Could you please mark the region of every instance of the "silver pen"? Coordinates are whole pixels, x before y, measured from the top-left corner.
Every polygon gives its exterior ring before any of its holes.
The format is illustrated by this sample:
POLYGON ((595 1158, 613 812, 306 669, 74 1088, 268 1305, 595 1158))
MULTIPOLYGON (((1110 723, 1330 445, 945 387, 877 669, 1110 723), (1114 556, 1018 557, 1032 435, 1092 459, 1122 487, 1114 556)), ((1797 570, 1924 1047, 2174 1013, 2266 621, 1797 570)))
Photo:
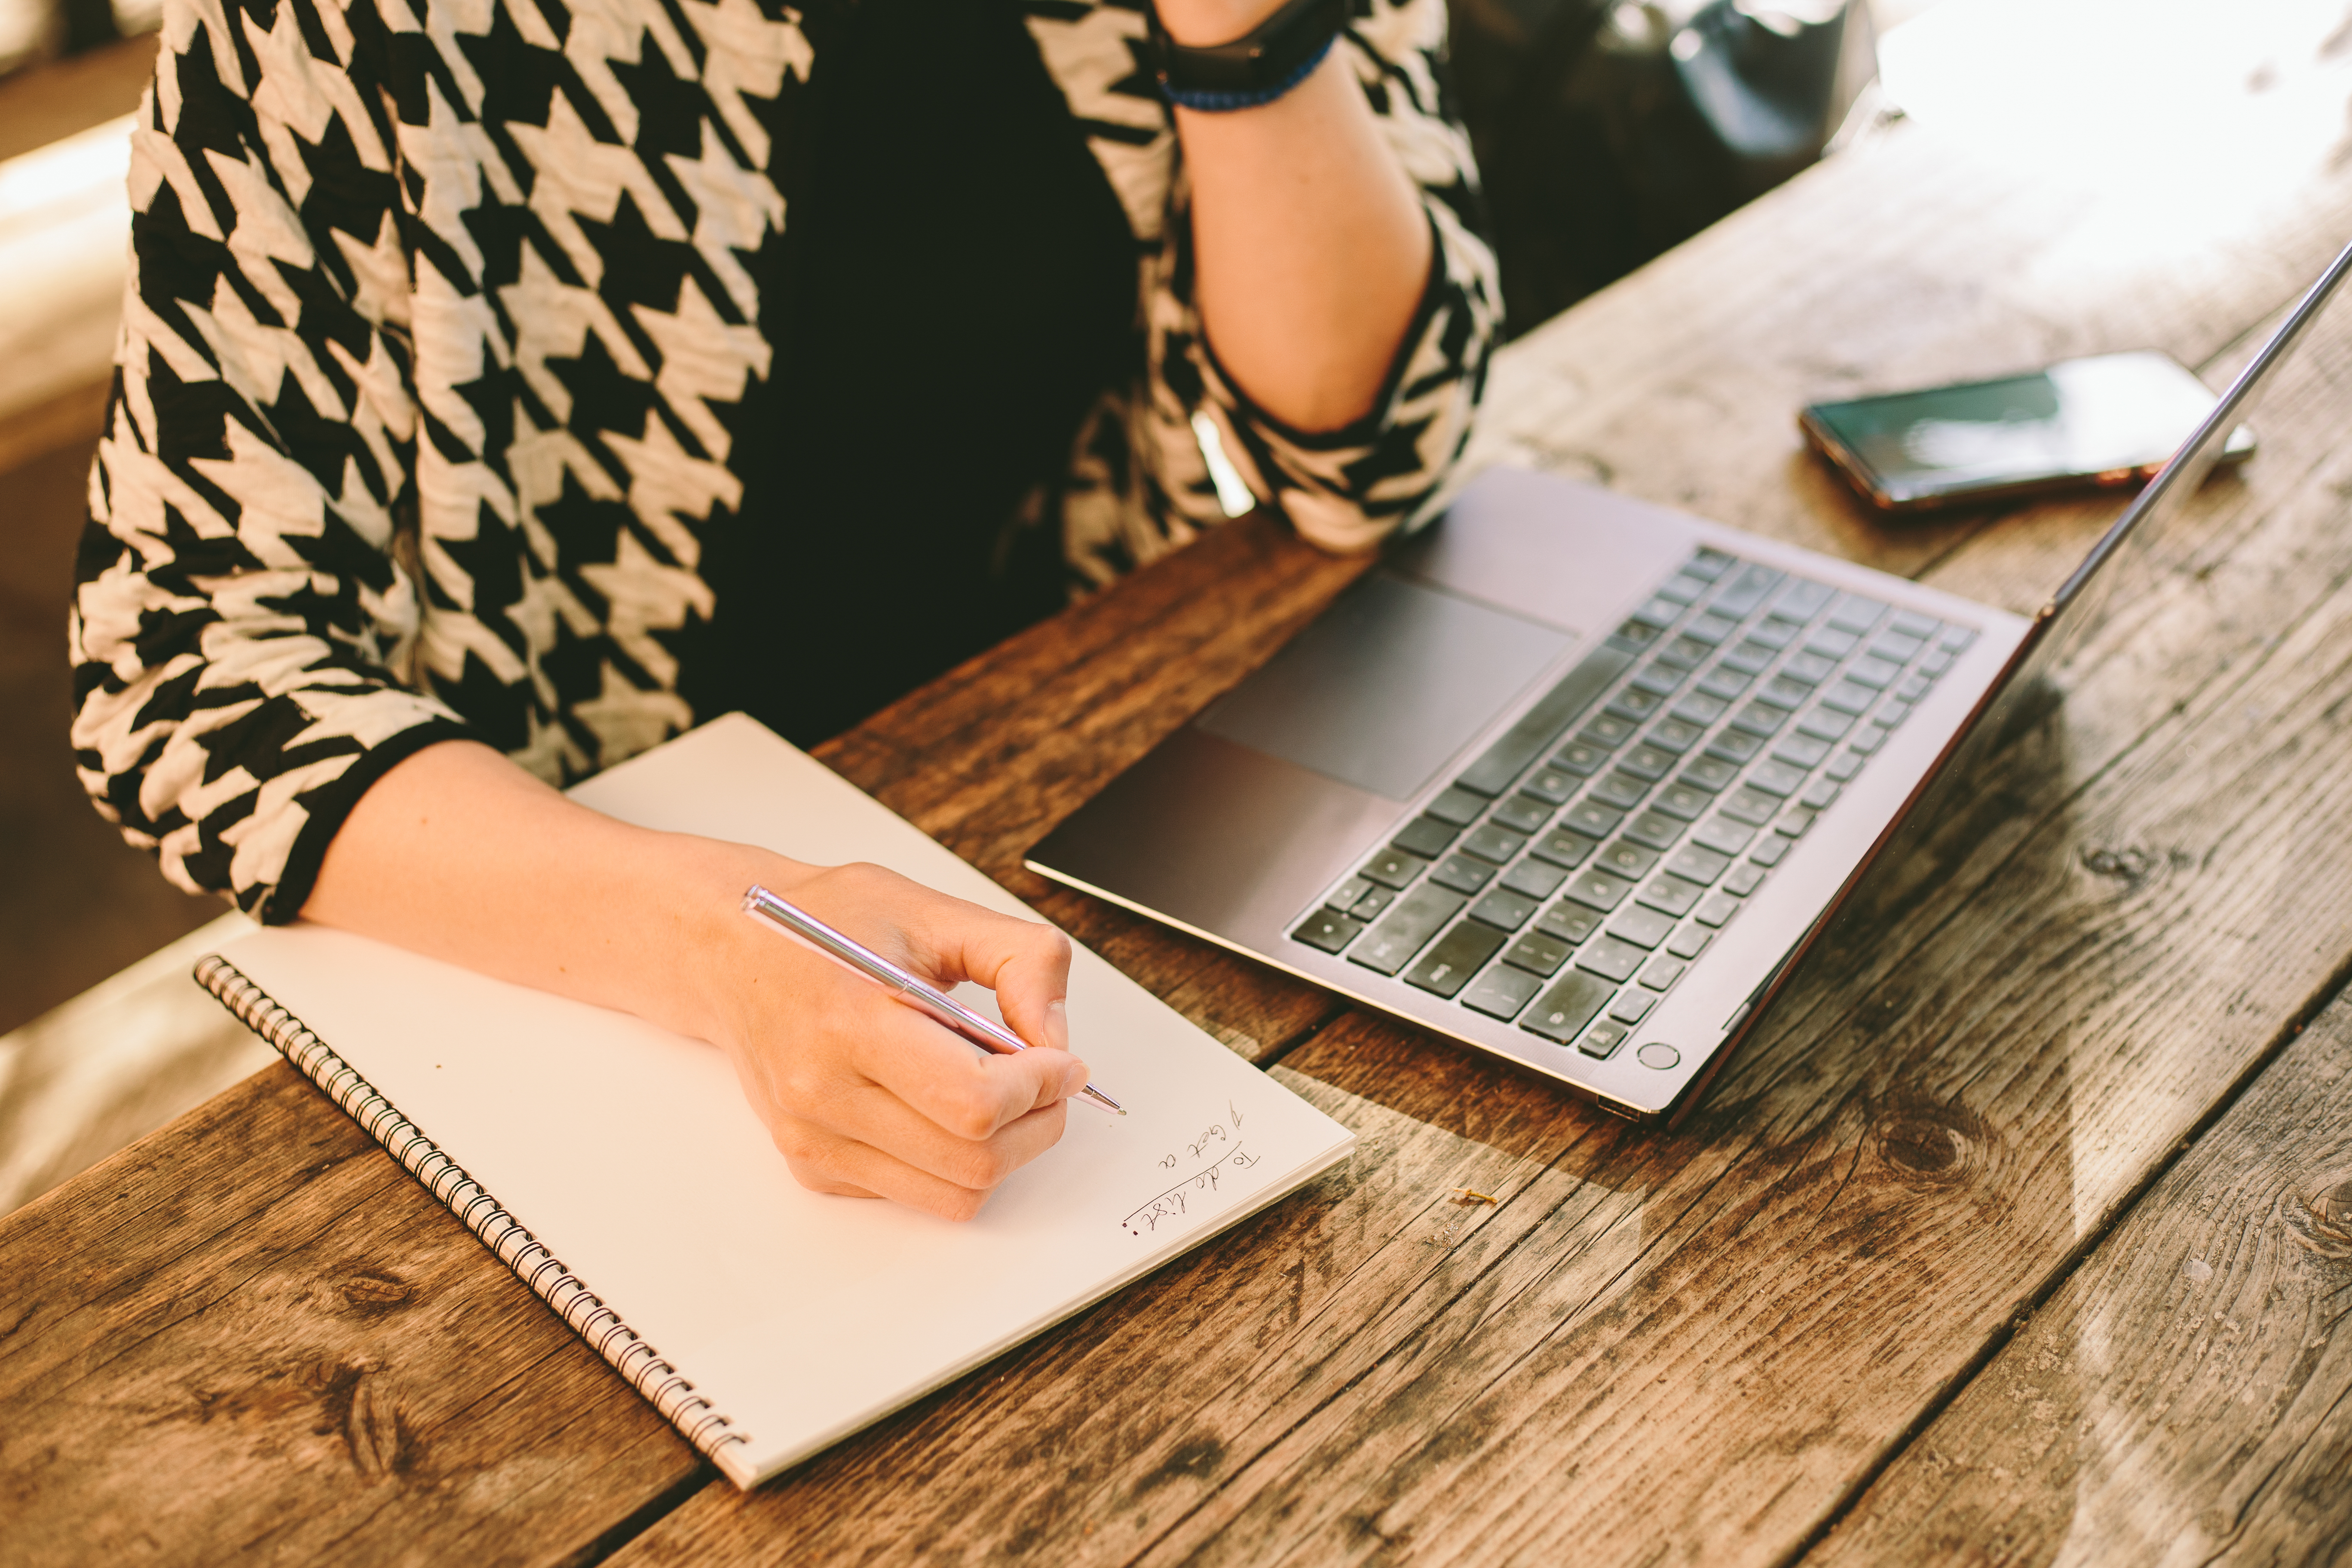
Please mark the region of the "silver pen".
MULTIPOLYGON (((1006 1056, 1028 1049, 1028 1045, 1005 1027, 959 1003, 950 995, 761 886, 754 885, 745 893, 741 907, 748 915, 886 989, 897 999, 984 1050, 1006 1056)), ((1118 1103, 1088 1083, 1075 1098, 1118 1115, 1127 1114, 1118 1103)))

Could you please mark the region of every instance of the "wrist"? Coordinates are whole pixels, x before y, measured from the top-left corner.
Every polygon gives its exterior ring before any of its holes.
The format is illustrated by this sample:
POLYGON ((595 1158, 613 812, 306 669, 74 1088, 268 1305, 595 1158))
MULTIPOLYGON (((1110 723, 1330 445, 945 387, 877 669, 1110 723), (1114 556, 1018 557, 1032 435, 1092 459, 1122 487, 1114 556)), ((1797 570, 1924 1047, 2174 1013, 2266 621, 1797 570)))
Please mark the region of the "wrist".
POLYGON ((1194 48, 1217 47, 1242 38, 1268 20, 1284 0, 1154 0, 1153 6, 1161 28, 1176 45, 1194 48))
POLYGON ((1190 4, 1154 2, 1150 12, 1150 62, 1163 98, 1177 107, 1202 113, 1222 113, 1258 108, 1275 102, 1306 81, 1327 59, 1349 15, 1350 0, 1192 0, 1190 4))

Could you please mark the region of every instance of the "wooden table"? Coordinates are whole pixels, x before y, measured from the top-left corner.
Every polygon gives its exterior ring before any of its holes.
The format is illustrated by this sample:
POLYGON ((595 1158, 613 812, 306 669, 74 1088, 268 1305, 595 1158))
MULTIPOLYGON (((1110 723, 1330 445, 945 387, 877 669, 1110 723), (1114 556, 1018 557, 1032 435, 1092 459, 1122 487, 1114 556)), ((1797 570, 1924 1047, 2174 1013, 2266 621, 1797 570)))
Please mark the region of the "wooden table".
MULTIPOLYGON (((715 1475, 355 1128, 278 1065, 0 1223, 0 1558, 13 1564, 127 1559, 555 1563, 1518 1562, 1527 1563, 2331 1562, 2352 1552, 2352 1006, 2336 997, 2352 963, 2351 309, 2336 312, 2261 417, 2262 457, 2210 489, 2073 672, 2068 706, 2010 752, 1964 817, 1920 854, 1875 931, 1810 975, 1678 1134, 1633 1127, 1465 1051, 1022 873, 1022 849, 1295 631, 1360 570, 1246 521, 935 683, 826 749, 827 759, 1362 1135, 1353 1161, 1270 1213, 747 1498, 715 1475)), ((1910 125, 1850 151, 1514 346, 1497 368, 1479 453, 1567 471, 2023 610, 2050 588, 2115 510, 2070 502, 1892 531, 1867 520, 1796 447, 1790 413, 1804 398, 2151 344, 2221 376, 2352 229, 2352 161, 2337 151, 2352 76, 2338 14, 2286 0, 2233 7, 2230 38, 2193 40, 2214 135, 2248 157, 2245 178, 2157 214, 2109 163, 1982 149, 1910 125)))

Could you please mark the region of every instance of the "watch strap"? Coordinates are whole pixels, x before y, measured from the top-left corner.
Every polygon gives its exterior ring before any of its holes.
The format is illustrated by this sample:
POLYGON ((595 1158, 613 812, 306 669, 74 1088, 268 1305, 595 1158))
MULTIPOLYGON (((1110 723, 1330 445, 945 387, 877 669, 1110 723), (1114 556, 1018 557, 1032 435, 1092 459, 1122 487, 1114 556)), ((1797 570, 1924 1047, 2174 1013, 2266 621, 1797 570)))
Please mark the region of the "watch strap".
POLYGON ((1203 47, 1181 46, 1168 36, 1154 7, 1149 13, 1153 64, 1162 93, 1173 103, 1213 111, 1250 107, 1275 100, 1304 79, 1326 56, 1348 19, 1351 0, 1288 0, 1249 34, 1226 43, 1203 47))

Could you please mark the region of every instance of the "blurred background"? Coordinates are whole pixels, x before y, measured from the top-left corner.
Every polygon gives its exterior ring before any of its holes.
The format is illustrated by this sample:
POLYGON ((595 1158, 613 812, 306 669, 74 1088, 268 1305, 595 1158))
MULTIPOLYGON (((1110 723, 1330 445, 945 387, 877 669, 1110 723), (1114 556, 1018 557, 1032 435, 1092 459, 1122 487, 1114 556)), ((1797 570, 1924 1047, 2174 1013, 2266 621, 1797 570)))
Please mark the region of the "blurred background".
MULTIPOLYGON (((54 1184, 269 1059, 268 1051, 216 1010, 183 978, 195 951, 156 952, 224 913, 219 901, 179 893, 89 809, 72 769, 64 625, 89 465, 106 400, 129 232, 125 184, 131 118, 152 75, 163 0, 0 0, 0 1213, 54 1184)), ((1453 0, 1453 45, 1462 110, 1485 167, 1513 333, 1524 331, 1895 115, 1876 82, 1880 42, 1937 0, 1453 0)))

